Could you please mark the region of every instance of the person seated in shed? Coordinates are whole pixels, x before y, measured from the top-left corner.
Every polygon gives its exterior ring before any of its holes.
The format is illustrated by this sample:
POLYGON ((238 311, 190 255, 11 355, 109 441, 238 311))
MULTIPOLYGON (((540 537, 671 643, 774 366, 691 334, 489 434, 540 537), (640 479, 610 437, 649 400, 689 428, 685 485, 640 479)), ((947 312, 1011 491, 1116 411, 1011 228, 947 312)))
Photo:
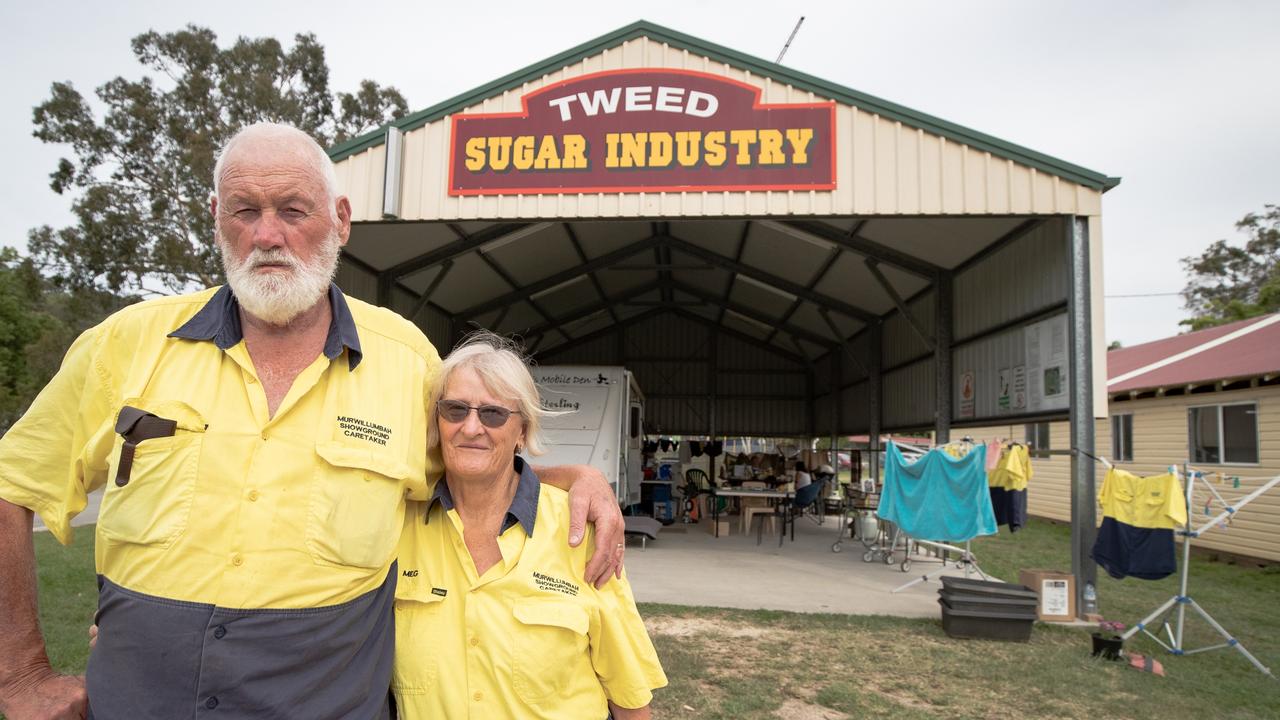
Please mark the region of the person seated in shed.
POLYGON ((399 551, 400 575, 395 604, 396 649, 391 687, 399 718, 525 718, 646 720, 653 690, 668 683, 623 574, 598 589, 584 578, 585 565, 595 541, 591 526, 578 549, 564 543, 569 530, 568 494, 540 482, 520 453, 543 453, 539 421, 550 413, 541 407, 534 379, 512 344, 488 332, 473 335, 443 361, 428 429, 428 447, 442 451, 444 474, 429 502, 409 504, 399 551))
POLYGON ((794 486, 796 491, 812 483, 812 478, 803 461, 796 461, 794 469, 794 486))

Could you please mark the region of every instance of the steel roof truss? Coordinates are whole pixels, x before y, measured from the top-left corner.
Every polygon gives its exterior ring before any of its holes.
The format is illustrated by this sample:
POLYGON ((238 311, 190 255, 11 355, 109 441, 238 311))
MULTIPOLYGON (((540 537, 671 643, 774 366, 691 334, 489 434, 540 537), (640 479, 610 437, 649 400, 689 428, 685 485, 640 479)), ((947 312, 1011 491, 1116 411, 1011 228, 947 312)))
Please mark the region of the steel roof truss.
POLYGON ((612 265, 621 260, 651 249, 665 241, 664 237, 652 236, 596 258, 578 267, 570 268, 496 298, 464 310, 457 315, 463 318, 469 318, 525 299, 542 291, 596 270, 612 265))
POLYGON ((871 257, 866 257, 864 261, 866 266, 876 280, 889 296, 899 311, 912 329, 930 351, 934 351, 936 347, 935 339, 931 337, 925 332, 904 300, 878 266, 879 262, 871 257))
POLYGON ((837 311, 849 317, 868 323, 877 321, 879 317, 873 313, 820 293, 760 269, 725 257, 678 238, 670 237, 664 241, 675 249, 744 276, 772 285, 795 296, 837 311))
POLYGON ((864 256, 871 257, 932 282, 943 269, 939 266, 858 235, 862 225, 858 225, 848 234, 821 222, 794 220, 792 221, 769 221, 775 228, 785 232, 789 230, 808 234, 864 256))

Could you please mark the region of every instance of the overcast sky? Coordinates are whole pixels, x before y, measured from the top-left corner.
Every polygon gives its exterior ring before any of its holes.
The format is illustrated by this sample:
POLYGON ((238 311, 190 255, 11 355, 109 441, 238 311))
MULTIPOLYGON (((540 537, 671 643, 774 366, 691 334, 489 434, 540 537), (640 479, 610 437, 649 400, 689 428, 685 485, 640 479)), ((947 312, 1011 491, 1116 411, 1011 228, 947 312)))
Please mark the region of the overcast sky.
POLYGON ((783 62, 790 67, 960 124, 1103 173, 1122 176, 1123 184, 1105 194, 1103 206, 1108 339, 1130 345, 1174 334, 1185 314, 1177 295, 1120 298, 1116 295, 1175 293, 1185 285, 1179 258, 1199 253, 1214 239, 1240 240, 1233 222, 1268 203, 1280 203, 1280 92, 1279 2, 1074 1, 1070 2, 716 2, 697 0, 640 3, 560 2, 289 2, 226 0, 201 6, 164 0, 75 1, 54 4, 10 2, 0 8, 0 26, 9 29, 1 48, 0 129, 10 160, 0 179, 0 243, 23 246, 28 228, 69 223, 69 200, 48 189, 48 174, 66 150, 43 145, 31 136, 31 108, 46 98, 53 81, 70 80, 84 95, 118 74, 134 80, 142 73, 129 48, 129 39, 145 30, 172 31, 190 22, 213 29, 225 45, 238 36, 291 38, 297 32, 314 32, 326 49, 333 90, 352 90, 363 77, 400 88, 416 111, 640 19, 773 61, 801 14, 807 18, 783 62))

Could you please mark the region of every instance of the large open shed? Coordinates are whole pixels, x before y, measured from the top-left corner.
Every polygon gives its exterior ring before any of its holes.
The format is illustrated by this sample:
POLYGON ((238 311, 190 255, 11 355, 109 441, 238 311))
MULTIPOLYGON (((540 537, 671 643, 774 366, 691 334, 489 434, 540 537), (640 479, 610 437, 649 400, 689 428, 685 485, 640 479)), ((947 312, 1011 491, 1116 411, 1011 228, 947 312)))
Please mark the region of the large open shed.
MULTIPOLYGON (((541 364, 623 365, 633 371, 647 397, 647 429, 665 434, 823 437, 927 429, 945 441, 954 427, 1069 419, 1071 447, 1094 451, 1094 417, 1106 414, 1101 285, 1101 196, 1118 180, 794 70, 641 21, 330 149, 356 222, 337 280, 349 294, 393 308, 422 327, 443 354, 474 326, 520 336, 541 364), (680 146, 692 123, 716 120, 693 96, 719 96, 723 120, 758 118, 752 144, 727 142, 726 164, 708 141, 680 146), (545 156, 538 133, 582 121, 608 139, 579 146, 577 158, 637 165, 602 182, 604 167, 569 171, 575 148, 562 134, 545 156), (783 127, 806 111, 816 128, 808 137, 783 127), (616 85, 615 112, 590 99, 616 85), (624 94, 626 83, 648 83, 649 96, 624 94), (646 121, 653 136, 643 148, 634 143, 646 121), (520 132, 532 134, 521 167, 520 132), (751 100, 738 112, 733 95, 741 91, 751 100), (677 138, 664 151, 656 136, 677 138)), ((1073 568, 1080 593, 1095 571, 1087 555, 1095 525, 1091 460, 1073 456, 1073 568)))

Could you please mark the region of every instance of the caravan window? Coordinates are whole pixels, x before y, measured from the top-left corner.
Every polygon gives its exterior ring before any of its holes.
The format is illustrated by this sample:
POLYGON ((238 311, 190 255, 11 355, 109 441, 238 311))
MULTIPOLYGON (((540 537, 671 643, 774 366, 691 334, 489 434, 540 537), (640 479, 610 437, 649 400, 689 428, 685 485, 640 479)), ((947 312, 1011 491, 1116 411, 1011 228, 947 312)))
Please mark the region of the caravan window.
POLYGON ((629 435, 631 439, 639 438, 641 421, 640 414, 640 407, 637 405, 632 405, 630 409, 629 430, 629 435))

